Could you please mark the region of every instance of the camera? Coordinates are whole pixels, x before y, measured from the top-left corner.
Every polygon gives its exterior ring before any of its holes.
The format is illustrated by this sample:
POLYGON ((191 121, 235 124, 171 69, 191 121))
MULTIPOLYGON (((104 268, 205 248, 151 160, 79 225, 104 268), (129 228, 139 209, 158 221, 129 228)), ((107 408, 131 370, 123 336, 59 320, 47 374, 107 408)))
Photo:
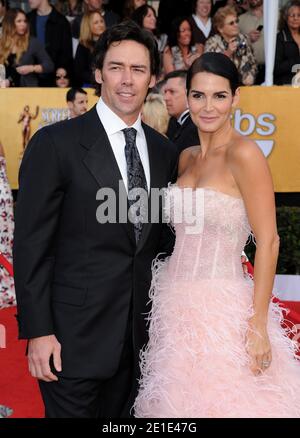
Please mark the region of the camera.
POLYGON ((241 56, 245 53, 247 46, 246 42, 244 41, 239 40, 238 43, 236 53, 239 56, 241 56))

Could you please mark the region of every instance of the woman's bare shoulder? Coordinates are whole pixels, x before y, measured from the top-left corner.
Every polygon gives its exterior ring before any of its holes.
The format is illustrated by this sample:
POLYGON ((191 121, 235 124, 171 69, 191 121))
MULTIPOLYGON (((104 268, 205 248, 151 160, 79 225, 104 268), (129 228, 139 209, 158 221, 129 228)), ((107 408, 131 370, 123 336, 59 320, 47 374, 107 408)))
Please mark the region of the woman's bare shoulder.
POLYGON ((200 150, 200 145, 196 145, 198 146, 192 146, 187 148, 182 151, 179 158, 178 175, 179 176, 183 173, 200 150))
POLYGON ((234 162, 238 161, 241 162, 246 161, 250 159, 265 159, 264 155, 258 145, 252 140, 247 137, 237 134, 236 135, 231 144, 227 150, 227 157, 230 162, 234 162))

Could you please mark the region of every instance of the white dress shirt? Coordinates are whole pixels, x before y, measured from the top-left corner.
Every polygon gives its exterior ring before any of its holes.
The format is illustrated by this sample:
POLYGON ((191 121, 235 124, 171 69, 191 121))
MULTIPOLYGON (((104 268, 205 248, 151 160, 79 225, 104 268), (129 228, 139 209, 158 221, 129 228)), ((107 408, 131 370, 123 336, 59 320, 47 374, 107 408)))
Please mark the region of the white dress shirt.
POLYGON ((127 191, 128 191, 128 187, 127 166, 125 154, 125 136, 122 130, 129 127, 135 128, 137 132, 136 139, 136 144, 144 170, 147 183, 148 192, 150 188, 150 172, 149 159, 146 138, 142 127, 140 115, 133 125, 129 126, 109 108, 101 98, 100 98, 96 106, 96 110, 106 132, 122 177, 127 191))
POLYGON ((207 39, 211 31, 212 27, 212 23, 211 18, 208 18, 208 20, 206 24, 202 22, 202 20, 195 14, 193 14, 194 21, 195 21, 199 29, 202 31, 207 39))

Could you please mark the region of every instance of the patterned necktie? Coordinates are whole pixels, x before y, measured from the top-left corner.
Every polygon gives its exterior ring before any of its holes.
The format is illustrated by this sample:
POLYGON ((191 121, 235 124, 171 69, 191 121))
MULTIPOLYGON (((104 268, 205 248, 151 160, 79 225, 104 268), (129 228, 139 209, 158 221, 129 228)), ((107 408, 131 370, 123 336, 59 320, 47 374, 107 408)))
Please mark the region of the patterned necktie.
MULTIPOLYGON (((144 170, 135 141, 137 132, 134 128, 127 128, 123 130, 125 137, 126 144, 125 145, 125 154, 127 165, 128 187, 128 194, 133 189, 137 190, 140 189, 144 191, 144 195, 147 194, 147 182, 145 176, 144 170)), ((133 220, 136 243, 138 243, 141 235, 143 224, 142 219, 145 218, 147 205, 145 205, 146 199, 142 194, 140 198, 132 199, 134 200, 129 199, 129 204, 130 208, 135 203, 134 212, 134 217, 130 219, 133 220)))

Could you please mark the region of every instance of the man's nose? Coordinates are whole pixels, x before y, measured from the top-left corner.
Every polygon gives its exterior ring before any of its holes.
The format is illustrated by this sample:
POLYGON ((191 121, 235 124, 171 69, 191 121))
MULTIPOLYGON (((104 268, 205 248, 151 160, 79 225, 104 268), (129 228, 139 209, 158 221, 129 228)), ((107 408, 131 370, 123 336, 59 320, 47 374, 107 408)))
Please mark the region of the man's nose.
POLYGON ((122 74, 122 83, 128 84, 132 83, 132 73, 130 69, 124 69, 124 70, 122 74))

